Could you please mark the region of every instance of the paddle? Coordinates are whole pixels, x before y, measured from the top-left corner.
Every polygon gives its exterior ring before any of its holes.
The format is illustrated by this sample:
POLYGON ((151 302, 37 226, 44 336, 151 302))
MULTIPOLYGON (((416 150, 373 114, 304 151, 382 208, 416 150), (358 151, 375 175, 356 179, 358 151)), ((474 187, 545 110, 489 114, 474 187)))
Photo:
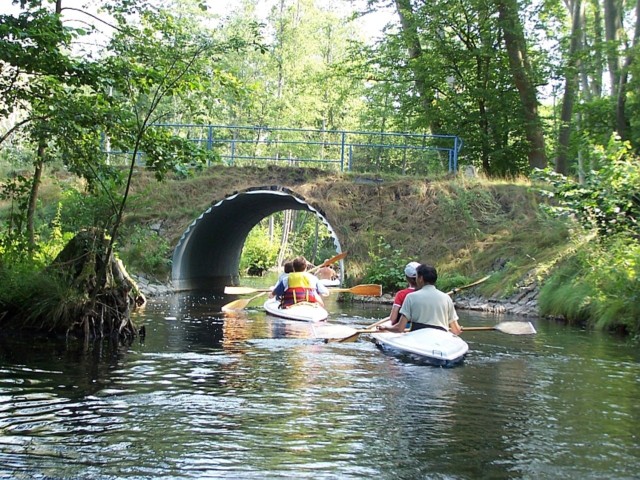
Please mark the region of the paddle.
POLYGON ((355 330, 351 335, 338 339, 334 338, 330 339, 329 338, 325 339, 325 343, 336 342, 341 343, 345 343, 354 341, 358 338, 360 334, 365 333, 373 333, 378 325, 384 323, 390 319, 390 317, 386 317, 373 323, 360 330, 355 330))
POLYGON ((253 293, 260 292, 266 293, 271 291, 271 288, 257 288, 237 286, 238 287, 230 286, 226 286, 224 290, 224 294, 233 294, 238 295, 249 294, 253 293))
POLYGON ((508 322, 502 322, 494 326, 463 327, 463 332, 474 331, 498 331, 509 334, 516 335, 522 335, 535 334, 536 331, 533 325, 529 322, 510 321, 508 322))
POLYGON ((269 290, 259 293, 247 299, 240 299, 227 303, 221 307, 222 312, 231 312, 235 311, 242 310, 247 307, 248 304, 255 299, 266 294, 269 290))
MULTIPOLYGON (((226 286, 224 290, 224 294, 233 294, 240 295, 253 293, 258 292, 270 292, 271 288, 258 289, 249 287, 242 287, 226 286)), ((348 252, 344 252, 330 258, 326 260, 320 265, 309 270, 310 274, 311 273, 321 268, 332 264, 345 258, 348 252)))
MULTIPOLYGON (((382 286, 374 284, 362 284, 364 285, 359 285, 349 288, 328 288, 329 291, 338 293, 343 292, 366 296, 382 296, 382 286)), ((260 289, 248 287, 239 287, 227 286, 224 290, 224 294, 235 294, 240 295, 245 294, 249 294, 257 292, 268 292, 272 289, 260 289)))
POLYGON ((343 292, 346 293, 351 293, 356 295, 369 296, 382 296, 382 286, 377 284, 363 284, 348 288, 328 288, 329 291, 339 293, 343 292))
POLYGON ((312 273, 322 268, 330 265, 345 258, 347 254, 347 252, 343 252, 339 254, 326 260, 321 264, 307 271, 310 273, 312 273))
MULTIPOLYGON (((340 339, 331 340, 327 340, 327 342, 332 341, 340 342, 341 343, 346 342, 350 342, 356 340, 360 334, 365 333, 374 333, 377 326, 387 321, 389 317, 383 319, 368 326, 361 330, 356 331, 355 333, 347 337, 340 339)), ((490 274, 470 284, 460 287, 455 288, 446 293, 451 296, 461 290, 473 287, 487 280, 490 276, 490 274)))

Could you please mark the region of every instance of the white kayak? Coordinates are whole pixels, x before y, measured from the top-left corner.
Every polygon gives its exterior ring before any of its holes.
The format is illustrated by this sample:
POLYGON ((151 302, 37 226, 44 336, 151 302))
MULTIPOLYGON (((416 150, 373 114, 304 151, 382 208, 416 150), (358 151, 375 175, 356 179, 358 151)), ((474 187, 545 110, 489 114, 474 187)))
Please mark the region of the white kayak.
POLYGON ((294 320, 310 322, 319 322, 327 319, 329 313, 322 306, 316 303, 310 303, 304 302, 296 304, 286 308, 280 308, 280 301, 274 298, 267 300, 264 304, 264 308, 269 314, 283 318, 294 320))
POLYGON ((341 283, 339 278, 335 279, 320 279, 319 282, 323 285, 327 287, 336 287, 340 286, 341 283))
POLYGON ((468 344, 459 337, 450 332, 433 328, 425 328, 418 330, 404 333, 384 332, 375 333, 371 335, 382 349, 416 356, 428 363, 441 366, 452 366, 462 362, 469 348, 468 344))

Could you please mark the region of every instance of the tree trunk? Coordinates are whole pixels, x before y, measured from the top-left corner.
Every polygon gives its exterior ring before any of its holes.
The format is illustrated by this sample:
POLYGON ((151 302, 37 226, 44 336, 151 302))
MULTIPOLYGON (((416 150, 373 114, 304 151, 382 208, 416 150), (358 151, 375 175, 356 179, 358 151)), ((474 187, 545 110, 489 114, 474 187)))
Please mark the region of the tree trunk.
POLYGON ((618 52, 618 46, 620 39, 620 32, 622 28, 621 9, 620 0, 604 0, 604 10, 605 36, 607 44, 606 50, 607 62, 609 68, 611 95, 612 98, 617 98, 618 89, 620 81, 620 64, 618 52))
POLYGON ((530 167, 535 168, 546 168, 547 162, 544 134, 538 112, 538 104, 536 90, 533 80, 532 70, 528 58, 523 28, 518 15, 518 7, 517 0, 498 0, 497 4, 500 24, 502 28, 510 66, 515 85, 518 90, 524 113, 526 123, 525 127, 527 139, 530 145, 530 149, 528 157, 530 167))
POLYGON ((423 74, 423 67, 420 63, 423 52, 418 33, 417 24, 414 11, 410 0, 395 0, 396 7, 400 20, 403 38, 407 47, 410 68, 412 69, 416 90, 420 97, 422 107, 429 122, 431 133, 434 134, 440 133, 441 128, 439 124, 432 114, 432 106, 435 96, 433 90, 429 88, 423 74))
POLYGON ((558 141, 558 150, 556 160, 555 172, 565 175, 568 173, 567 157, 571 134, 572 124, 573 107, 579 83, 579 55, 581 48, 583 8, 582 0, 576 0, 571 4, 572 12, 572 26, 570 46, 568 54, 568 62, 565 73, 565 88, 563 100, 558 141))
POLYGON ((96 228, 79 232, 64 248, 48 268, 49 272, 55 272, 72 287, 85 295, 79 295, 73 309, 54 308, 43 320, 43 326, 47 329, 47 323, 51 322, 57 330, 64 329, 66 333, 91 339, 113 336, 121 338, 134 338, 138 333, 138 329, 133 323, 130 316, 131 311, 143 305, 146 301, 135 283, 128 274, 121 261, 110 255, 105 257, 104 252, 109 242, 104 232, 96 228), (56 318, 57 313, 61 318, 56 318))
POLYGON ((624 64, 620 74, 619 83, 617 91, 616 108, 616 126, 619 136, 624 140, 628 139, 628 131, 630 126, 630 122, 626 113, 626 102, 628 75, 633 59, 633 51, 635 51, 638 45, 640 37, 640 0, 636 0, 636 21, 632 45, 632 49, 627 47, 627 52, 624 64))
MULTIPOLYGON (((591 0, 594 16, 593 20, 594 24, 593 29, 594 33, 593 46, 594 44, 593 61, 593 68, 590 93, 596 98, 602 97, 603 91, 602 79, 603 77, 603 59, 602 55, 604 47, 603 36, 603 24, 601 8, 599 0, 591 0)), ((582 33, 586 34, 586 30, 582 33)), ((582 25, 586 24, 584 21, 582 25)))
POLYGON ((37 156, 30 194, 28 202, 26 225, 26 231, 28 243, 31 247, 35 247, 35 214, 37 203, 44 165, 46 146, 43 140, 38 144, 37 156))

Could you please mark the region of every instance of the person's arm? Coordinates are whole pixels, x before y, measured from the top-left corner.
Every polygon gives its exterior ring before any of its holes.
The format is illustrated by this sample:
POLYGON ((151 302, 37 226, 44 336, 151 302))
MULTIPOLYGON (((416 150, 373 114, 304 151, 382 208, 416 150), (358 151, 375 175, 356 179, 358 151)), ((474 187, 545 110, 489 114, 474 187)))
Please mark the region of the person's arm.
POLYGON ((459 324, 457 320, 454 320, 449 323, 449 327, 451 332, 456 335, 459 335, 463 330, 461 326, 459 324))
POLYGON ((404 332, 409 321, 405 315, 401 315, 400 318, 396 324, 389 327, 382 326, 378 326, 378 330, 385 332, 396 332, 400 333, 404 332))
POLYGON ((450 331, 456 335, 458 335, 462 332, 462 328, 458 322, 459 318, 455 309, 453 301, 449 296, 449 300, 448 304, 449 316, 449 327, 450 331))
POLYGON ((285 285, 286 276, 285 278, 281 279, 274 288, 269 295, 270 298, 283 296, 287 288, 285 285))
POLYGON ((392 307, 389 317, 391 325, 395 325, 399 320, 400 314, 399 316, 400 305, 394 304, 392 307))
POLYGON ((321 295, 326 297, 330 295, 330 292, 327 287, 320 282, 316 277, 315 279, 315 284, 316 282, 315 288, 317 292, 321 295))

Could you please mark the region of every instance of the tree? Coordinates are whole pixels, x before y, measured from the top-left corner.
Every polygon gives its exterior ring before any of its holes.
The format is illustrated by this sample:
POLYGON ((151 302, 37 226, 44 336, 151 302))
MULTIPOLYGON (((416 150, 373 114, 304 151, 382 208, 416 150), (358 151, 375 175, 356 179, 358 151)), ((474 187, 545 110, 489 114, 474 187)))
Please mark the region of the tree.
MULTIPOLYGON (((3 40, 12 47, 14 54, 4 53, 10 75, 3 77, 2 87, 22 103, 29 121, 20 122, 19 129, 30 125, 29 132, 38 147, 40 163, 44 158, 44 150, 60 155, 70 170, 87 179, 90 190, 105 190, 112 206, 109 217, 100 219, 102 228, 110 232, 105 242, 97 242, 96 255, 102 259, 92 264, 101 268, 95 274, 95 288, 91 293, 91 301, 86 305, 82 331, 95 331, 99 308, 94 308, 103 288, 109 288, 109 263, 124 215, 133 176, 140 154, 144 153, 144 163, 160 180, 169 171, 184 162, 203 162, 207 155, 191 141, 153 125, 166 118, 166 105, 172 98, 202 89, 205 74, 218 79, 223 76, 218 72, 211 73, 208 66, 228 51, 247 48, 249 43, 243 39, 231 38, 221 43, 205 31, 191 29, 193 25, 182 21, 167 10, 146 7, 146 2, 115 1, 104 5, 114 19, 113 26, 115 31, 104 54, 96 61, 82 61, 69 54, 40 55, 39 49, 26 48, 26 54, 18 54, 25 37, 19 30, 21 20, 33 22, 29 34, 36 39, 50 32, 40 30, 39 24, 53 25, 53 32, 67 32, 60 24, 61 2, 57 1, 57 11, 52 14, 41 8, 39 1, 24 4, 27 11, 16 19, 13 30, 3 29, 3 40), (112 146, 130 155, 123 185, 117 168, 110 165, 100 143, 100 132, 110 140, 112 146), (36 78, 31 87, 22 87, 20 82, 27 74, 36 78), (48 61, 43 66, 39 63, 43 56, 48 61)), ((52 52, 60 52, 60 43, 70 37, 60 34, 48 46, 52 52)), ((37 166, 33 184, 38 185, 39 175, 37 166)), ((34 186, 31 198, 36 198, 37 190, 34 186)))
POLYGON ((522 107, 526 121, 525 128, 530 147, 529 156, 528 154, 530 168, 545 168, 547 163, 544 134, 538 112, 538 103, 532 68, 529 60, 529 56, 522 24, 518 16, 519 6, 517 0, 498 0, 496 3, 499 16, 499 21, 504 37, 504 41, 514 82, 520 96, 522 107))
POLYGON ((566 175, 568 170, 567 163, 567 157, 569 146, 573 115, 573 108, 579 85, 579 58, 581 46, 584 11, 582 0, 575 0, 570 3, 572 22, 570 47, 568 54, 568 64, 565 70, 565 90, 562 105, 561 122, 558 141, 558 150, 555 168, 557 172, 566 175))

